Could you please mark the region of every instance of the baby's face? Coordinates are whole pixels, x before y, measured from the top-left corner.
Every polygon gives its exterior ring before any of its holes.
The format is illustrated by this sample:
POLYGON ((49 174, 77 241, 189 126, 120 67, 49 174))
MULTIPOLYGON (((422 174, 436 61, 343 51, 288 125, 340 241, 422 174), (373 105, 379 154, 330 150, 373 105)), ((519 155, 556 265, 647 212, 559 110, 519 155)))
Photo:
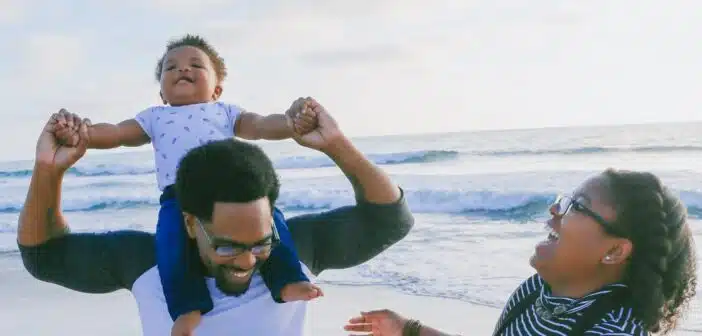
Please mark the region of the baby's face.
POLYGON ((215 70, 211 61, 207 54, 198 48, 189 46, 183 46, 169 51, 164 58, 162 66, 161 80, 160 81, 162 98, 169 104, 173 106, 186 105, 206 102, 215 100, 221 92, 221 87, 219 87, 215 70))

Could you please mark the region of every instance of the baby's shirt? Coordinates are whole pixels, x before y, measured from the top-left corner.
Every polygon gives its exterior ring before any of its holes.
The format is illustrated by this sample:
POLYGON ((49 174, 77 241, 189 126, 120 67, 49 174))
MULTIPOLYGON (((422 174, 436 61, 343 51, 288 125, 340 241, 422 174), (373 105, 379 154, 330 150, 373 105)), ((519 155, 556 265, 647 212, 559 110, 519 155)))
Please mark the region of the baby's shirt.
POLYGON ((239 106, 216 102, 179 106, 160 106, 148 108, 137 115, 135 119, 149 137, 153 146, 158 186, 161 191, 168 186, 175 183, 176 171, 180 161, 185 154, 192 149, 208 142, 234 137, 234 125, 242 110, 239 106))

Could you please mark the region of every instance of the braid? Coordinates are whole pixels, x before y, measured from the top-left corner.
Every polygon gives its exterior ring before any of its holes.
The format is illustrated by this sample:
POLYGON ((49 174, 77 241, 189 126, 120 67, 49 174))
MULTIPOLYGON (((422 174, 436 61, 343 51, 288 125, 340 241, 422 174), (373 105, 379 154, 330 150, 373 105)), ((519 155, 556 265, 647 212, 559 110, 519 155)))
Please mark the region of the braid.
POLYGON ((686 209, 682 202, 667 189, 655 175, 647 173, 607 170, 605 174, 609 180, 617 211, 617 224, 623 226, 634 246, 625 280, 631 291, 633 308, 637 316, 647 327, 650 332, 668 333, 674 328, 683 310, 695 294, 696 280, 695 270, 696 264, 691 231, 687 223, 686 209))

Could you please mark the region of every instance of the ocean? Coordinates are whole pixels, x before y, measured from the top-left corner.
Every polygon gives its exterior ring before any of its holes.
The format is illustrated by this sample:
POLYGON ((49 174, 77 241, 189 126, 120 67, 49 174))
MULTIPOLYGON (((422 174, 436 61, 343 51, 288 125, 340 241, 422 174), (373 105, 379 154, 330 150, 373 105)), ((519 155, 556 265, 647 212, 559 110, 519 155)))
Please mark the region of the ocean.
MULTIPOLYGON (((373 260, 351 269, 329 271, 321 275, 320 283, 344 286, 381 286, 407 294, 457 299, 485 306, 500 307, 520 281, 533 273, 528 263, 535 244, 545 237, 544 223, 549 203, 560 193, 569 193, 588 177, 610 167, 654 172, 678 193, 687 206, 694 233, 699 242, 702 234, 702 136, 702 123, 534 129, 359 138, 354 141, 368 157, 384 168, 405 191, 408 202, 416 217, 416 227, 407 238, 373 260)), ((122 229, 155 230, 159 194, 155 181, 152 153, 147 150, 135 152, 111 152, 93 150, 70 171, 64 185, 63 207, 74 231, 98 231, 122 229)), ((286 141, 260 143, 274 162, 283 183, 278 205, 288 217, 303 213, 321 211, 353 203, 351 188, 341 173, 328 159, 313 151, 286 141)), ((31 161, 0 162, 0 253, 10 258, 18 258, 15 240, 17 217, 25 198, 32 165, 31 161)), ((702 318, 685 323, 688 331, 702 331, 702 318)), ((692 308, 699 314, 702 300, 698 298, 692 308)))

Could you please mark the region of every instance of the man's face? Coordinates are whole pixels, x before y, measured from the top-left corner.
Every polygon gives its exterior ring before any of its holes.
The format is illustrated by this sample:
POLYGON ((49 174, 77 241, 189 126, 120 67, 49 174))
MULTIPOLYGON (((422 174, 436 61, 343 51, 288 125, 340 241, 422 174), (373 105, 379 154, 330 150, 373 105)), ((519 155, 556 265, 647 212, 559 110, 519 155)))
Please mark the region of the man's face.
POLYGON ((223 292, 230 295, 240 295, 248 289, 253 274, 269 256, 274 242, 273 223, 272 212, 267 197, 247 203, 215 203, 211 222, 205 222, 186 213, 186 225, 190 236, 196 240, 200 256, 210 275, 214 277, 218 288, 223 292))

